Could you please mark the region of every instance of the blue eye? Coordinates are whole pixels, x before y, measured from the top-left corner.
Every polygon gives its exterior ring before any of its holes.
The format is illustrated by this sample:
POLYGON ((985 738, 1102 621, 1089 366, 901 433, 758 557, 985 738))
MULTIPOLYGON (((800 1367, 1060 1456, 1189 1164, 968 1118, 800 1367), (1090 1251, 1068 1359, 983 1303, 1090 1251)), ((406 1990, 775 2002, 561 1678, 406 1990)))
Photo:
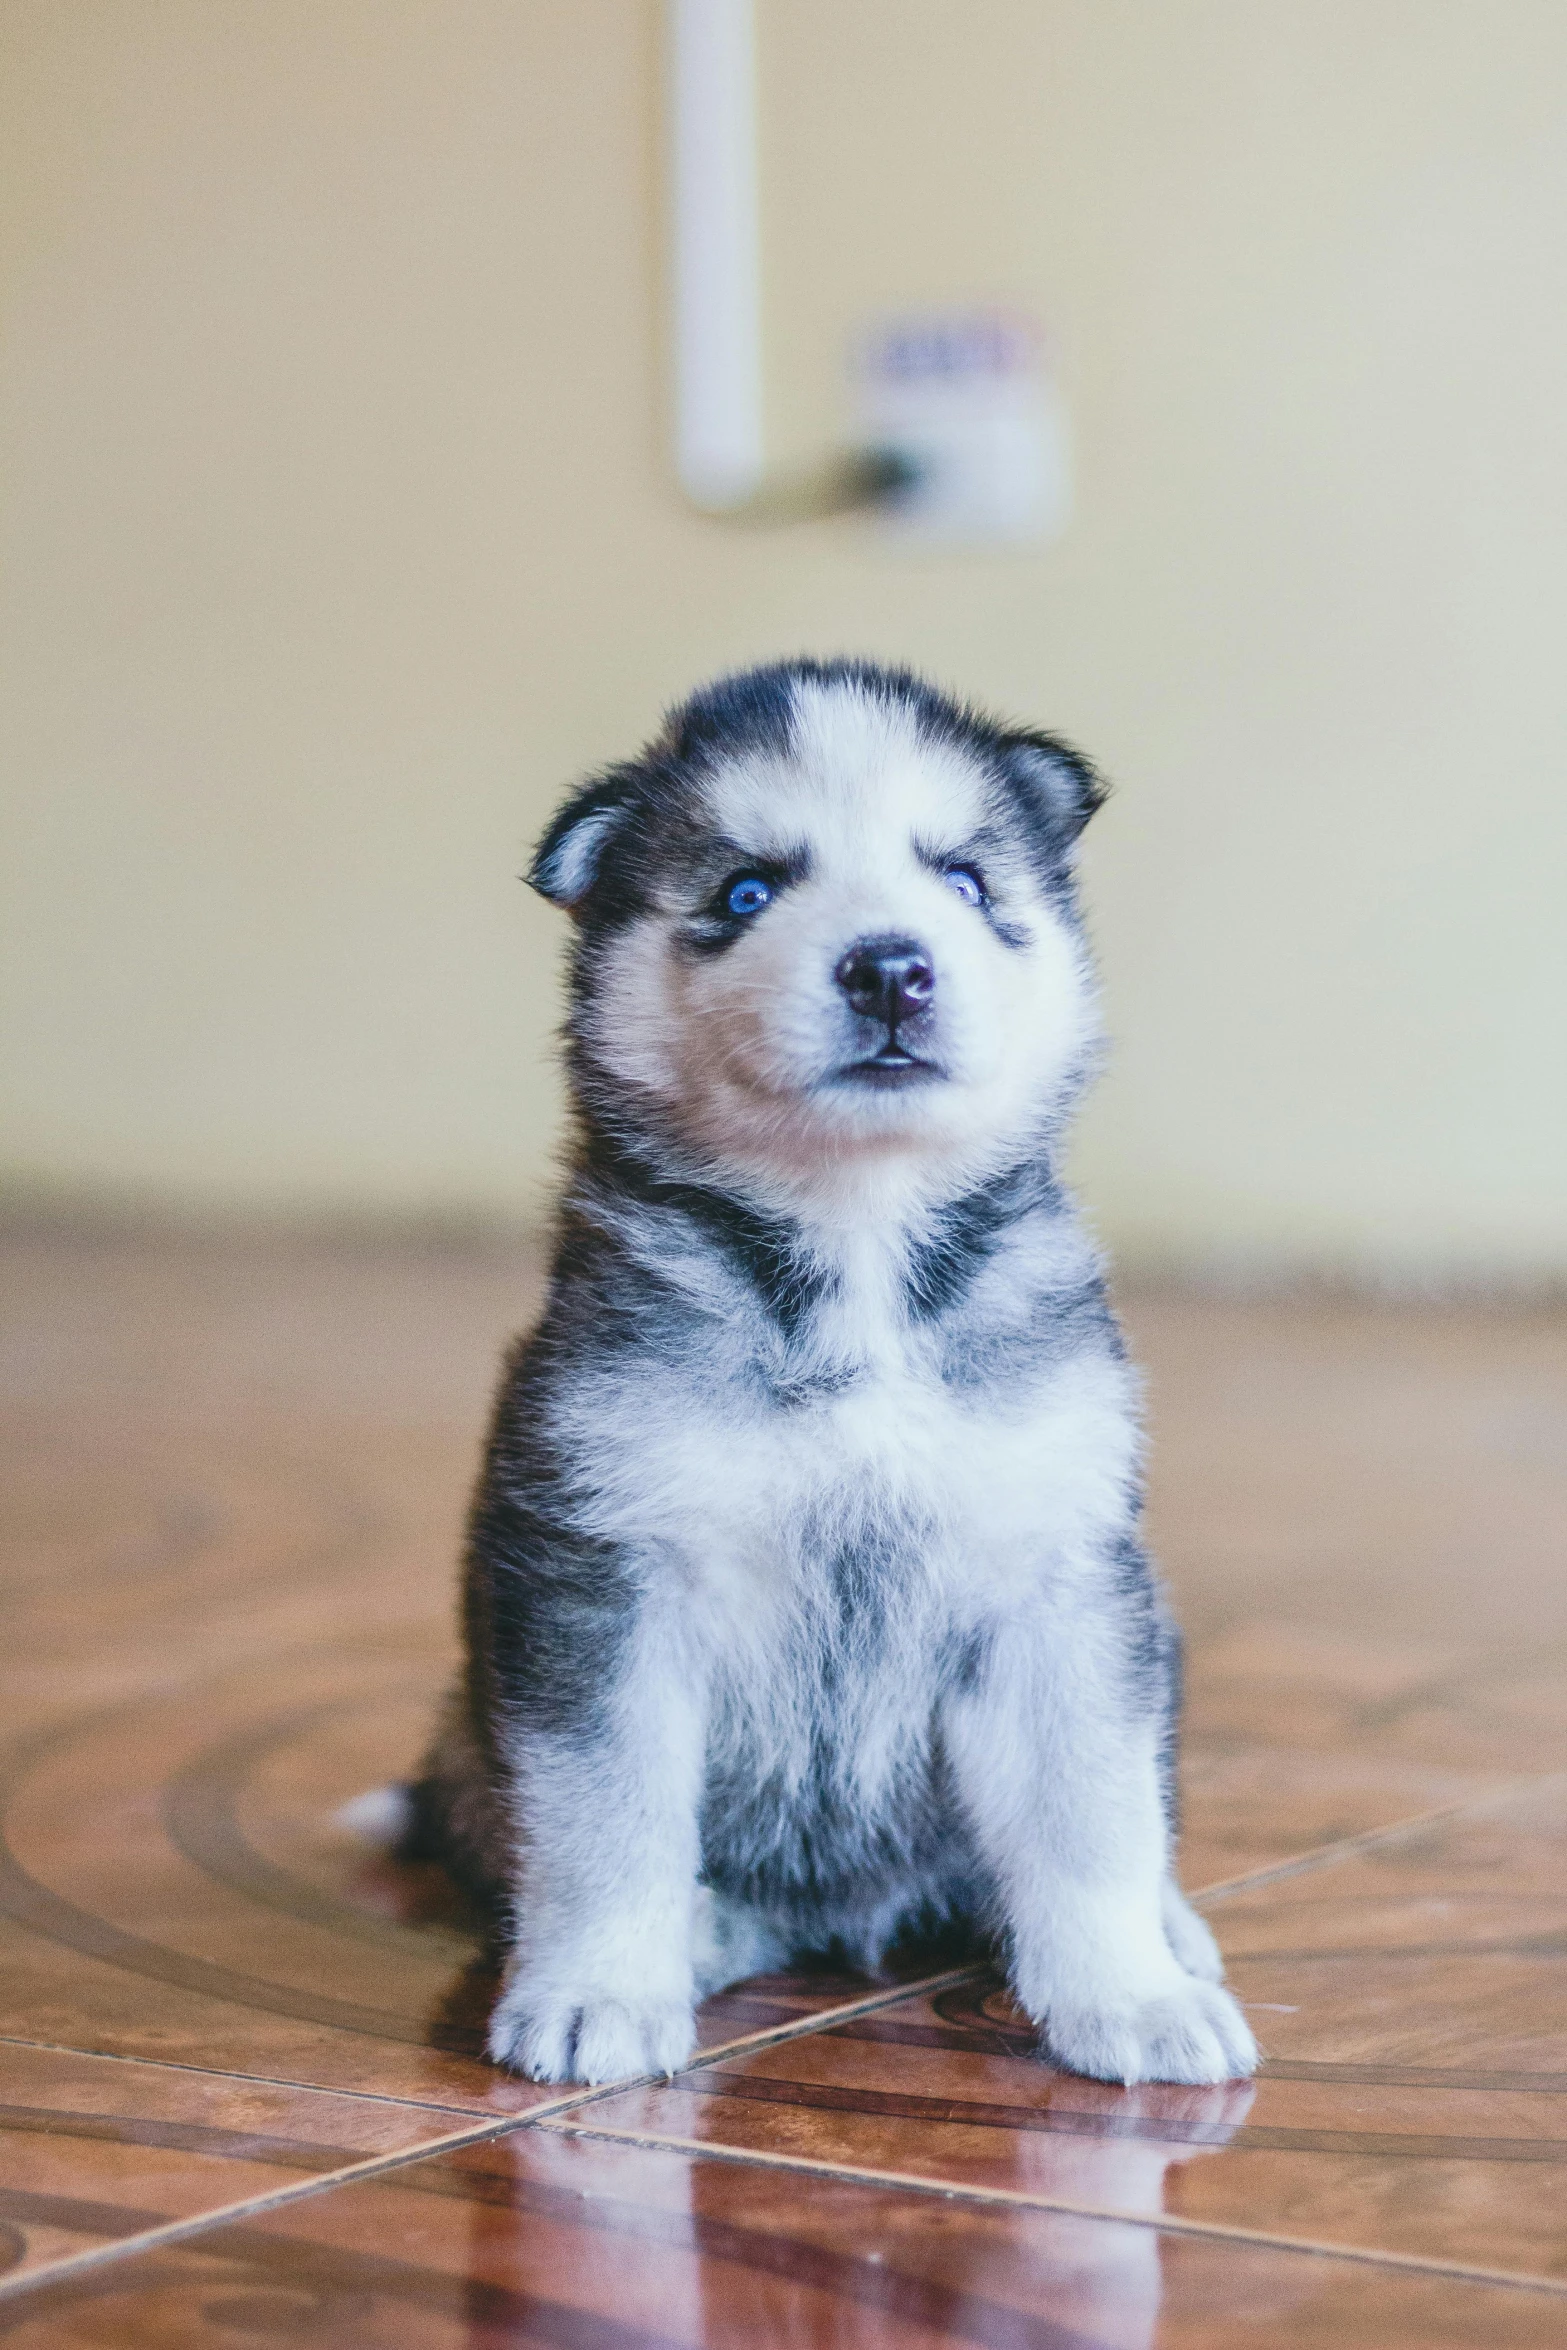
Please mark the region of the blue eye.
POLYGON ((977 906, 984 903, 985 891, 979 876, 973 869, 958 864, 945 870, 944 878, 948 884, 966 903, 977 906))
POLYGON ((761 911, 772 901, 774 894, 772 886, 760 876, 741 877, 729 885, 725 901, 730 914, 739 917, 749 917, 761 911))

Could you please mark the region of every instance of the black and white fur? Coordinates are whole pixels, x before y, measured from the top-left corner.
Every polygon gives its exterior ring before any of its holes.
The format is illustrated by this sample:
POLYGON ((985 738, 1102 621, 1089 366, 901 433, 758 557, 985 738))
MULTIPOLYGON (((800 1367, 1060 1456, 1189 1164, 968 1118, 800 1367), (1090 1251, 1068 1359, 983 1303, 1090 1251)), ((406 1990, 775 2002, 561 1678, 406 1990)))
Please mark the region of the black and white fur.
POLYGON ((466 1672, 412 1795, 410 1847, 435 1852, 502 1909, 509 1963, 489 2035, 494 2059, 541 2079, 591 2081, 676 2068, 693 2049, 693 2003, 723 1983, 826 1949, 873 1969, 897 1937, 960 1920, 991 1940, 1058 2062, 1109 2081, 1213 2082, 1250 2072, 1257 2054, 1210 1936, 1172 1876, 1179 1641, 1140 1543, 1138 1399, 1092 1246, 1056 1171, 1063 1123, 1097 1055, 1096 1001, 1071 878, 1074 842, 1101 795, 1091 768, 1053 737, 994 726, 902 671, 804 660, 720 680, 679 708, 643 756, 580 789, 545 834, 530 879, 575 920, 568 1041, 576 1136, 544 1318, 507 1362, 471 1518, 465 1585, 466 1672))

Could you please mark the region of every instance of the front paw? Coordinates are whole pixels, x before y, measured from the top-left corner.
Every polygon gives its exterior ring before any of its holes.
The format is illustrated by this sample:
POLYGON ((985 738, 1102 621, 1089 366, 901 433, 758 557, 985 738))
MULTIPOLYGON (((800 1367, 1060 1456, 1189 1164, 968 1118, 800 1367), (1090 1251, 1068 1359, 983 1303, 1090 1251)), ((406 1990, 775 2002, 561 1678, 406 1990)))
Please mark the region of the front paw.
POLYGON ((495 2063, 540 2081, 598 2083, 651 2074, 671 2074, 687 2061, 695 2045, 694 2021, 690 2001, 590 1995, 575 1999, 532 1986, 523 1978, 506 1989, 492 2014, 488 2038, 488 2052, 495 2063))
POLYGON ((1130 2086, 1139 2082, 1210 2084, 1250 2077, 1259 2059, 1254 2038, 1233 1996, 1217 1985, 1186 1975, 1148 1998, 1100 2003, 1051 2003, 1042 2022, 1049 2054, 1065 2069, 1093 2078, 1130 2086))

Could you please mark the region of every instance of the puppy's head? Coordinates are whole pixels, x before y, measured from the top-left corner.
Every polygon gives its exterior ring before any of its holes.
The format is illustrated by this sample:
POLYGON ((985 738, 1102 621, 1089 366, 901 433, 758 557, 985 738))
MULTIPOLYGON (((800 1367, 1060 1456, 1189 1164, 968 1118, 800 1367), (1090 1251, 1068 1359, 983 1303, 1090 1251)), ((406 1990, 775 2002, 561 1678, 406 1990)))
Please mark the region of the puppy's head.
POLYGON ((1090 767, 1053 737, 991 725, 910 676, 865 664, 796 662, 727 678, 693 696, 641 758, 588 784, 563 808, 541 843, 529 878, 578 923, 572 1027, 575 1079, 590 1108, 667 1137, 698 1163, 796 1187, 844 1168, 898 1159, 961 1175, 993 1165, 1057 1115, 1090 1062, 1096 1038, 1093 992, 1071 885, 1073 844, 1102 794, 1090 767))

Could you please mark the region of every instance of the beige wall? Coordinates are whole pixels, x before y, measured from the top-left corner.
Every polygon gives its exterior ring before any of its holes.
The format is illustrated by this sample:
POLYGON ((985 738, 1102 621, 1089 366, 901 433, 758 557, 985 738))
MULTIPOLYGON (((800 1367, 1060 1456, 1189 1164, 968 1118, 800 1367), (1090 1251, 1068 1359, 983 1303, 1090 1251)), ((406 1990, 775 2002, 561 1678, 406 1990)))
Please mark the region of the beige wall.
POLYGON ((1531 0, 762 0, 770 427, 780 452, 809 449, 842 427, 842 347, 855 322, 900 303, 997 295, 1038 308, 1058 332, 1079 447, 1078 515, 1065 542, 1044 554, 893 557, 858 523, 750 535, 683 515, 662 469, 657 355, 656 20, 637 0, 2 0, 4 605, 0 612, 6 1160, 28 1184, 216 1205, 537 1208, 556 1109, 547 1063, 558 930, 512 877, 562 780, 639 739, 664 701, 719 664, 798 647, 892 652, 1088 744, 1119 782, 1088 862, 1118 1049, 1079 1155, 1083 1183, 1113 1238, 1165 1258, 1446 1270, 1567 1270, 1567 815, 1567 10, 1531 0))

